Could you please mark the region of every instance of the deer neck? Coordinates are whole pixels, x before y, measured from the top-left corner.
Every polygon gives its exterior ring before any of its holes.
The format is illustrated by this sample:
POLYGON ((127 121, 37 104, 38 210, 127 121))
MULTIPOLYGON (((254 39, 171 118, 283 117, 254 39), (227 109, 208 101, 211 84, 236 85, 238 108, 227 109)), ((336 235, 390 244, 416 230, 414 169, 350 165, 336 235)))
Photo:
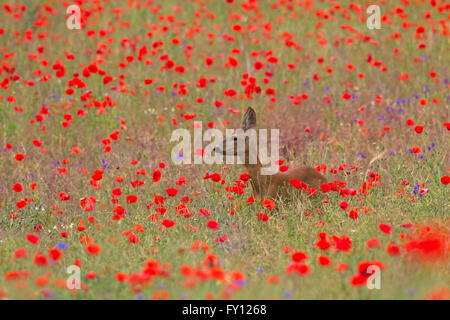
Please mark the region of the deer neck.
POLYGON ((259 174, 262 167, 261 162, 260 164, 259 160, 257 164, 245 164, 245 166, 250 177, 254 180, 255 180, 262 175, 259 174))
POLYGON ((254 191, 257 195, 262 196, 265 192, 265 190, 267 186, 267 180, 268 176, 264 175, 261 175, 261 171, 262 165, 258 157, 257 159, 257 163, 255 164, 249 164, 248 160, 247 162, 246 160, 245 166, 248 174, 249 174, 253 188, 254 191))
POLYGON ((256 180, 257 177, 260 176, 260 171, 262 167, 262 165, 261 163, 258 155, 256 155, 256 163, 251 163, 250 158, 250 156, 248 152, 246 152, 245 157, 244 163, 248 173, 253 180, 256 180))

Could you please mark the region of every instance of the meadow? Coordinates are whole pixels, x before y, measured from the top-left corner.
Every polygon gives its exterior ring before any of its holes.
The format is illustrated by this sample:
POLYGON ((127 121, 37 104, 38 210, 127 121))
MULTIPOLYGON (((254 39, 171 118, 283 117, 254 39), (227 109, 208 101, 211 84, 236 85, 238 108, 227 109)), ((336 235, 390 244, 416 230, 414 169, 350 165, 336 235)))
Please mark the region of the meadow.
POLYGON ((449 92, 450 4, 442 0, 360 1, 264 1, 260 0, 74 1, 33 0, 3 2, 0 15, 0 299, 449 299, 450 181, 449 92), (280 129, 280 171, 299 165, 310 165, 323 173, 329 182, 316 189, 289 187, 289 197, 273 199, 254 198, 243 165, 173 164, 171 134, 180 127, 192 131, 194 121, 200 121, 203 128, 239 128, 245 110, 250 106, 256 110, 258 127, 280 129), (380 7, 381 29, 368 29, 366 8, 373 3, 380 7), (71 3, 80 7, 80 29, 68 29, 66 9, 71 3), (370 287, 372 271, 367 268, 375 265, 380 287, 370 287), (79 275, 79 281, 68 286, 67 281, 79 275))

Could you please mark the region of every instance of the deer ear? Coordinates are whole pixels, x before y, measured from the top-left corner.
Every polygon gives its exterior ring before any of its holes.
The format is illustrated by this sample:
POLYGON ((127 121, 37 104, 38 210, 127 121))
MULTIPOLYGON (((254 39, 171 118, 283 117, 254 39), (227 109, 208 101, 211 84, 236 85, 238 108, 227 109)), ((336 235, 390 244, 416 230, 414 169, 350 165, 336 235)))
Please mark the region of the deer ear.
POLYGON ((255 126, 256 124, 256 112, 250 107, 248 107, 248 108, 244 115, 242 123, 242 129, 246 130, 251 128, 255 126))

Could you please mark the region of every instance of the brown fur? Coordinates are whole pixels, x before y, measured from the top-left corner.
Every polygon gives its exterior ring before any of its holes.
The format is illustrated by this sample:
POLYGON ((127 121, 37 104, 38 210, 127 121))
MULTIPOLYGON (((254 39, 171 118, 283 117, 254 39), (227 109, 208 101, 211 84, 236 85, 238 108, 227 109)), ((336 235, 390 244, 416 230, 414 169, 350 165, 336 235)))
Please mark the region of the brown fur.
POLYGON ((248 173, 251 179, 250 183, 251 183, 254 195, 260 197, 260 199, 266 198, 275 199, 281 196, 285 196, 287 195, 280 192, 282 186, 289 188, 291 179, 296 179, 308 185, 308 187, 312 187, 319 190, 320 185, 327 182, 326 178, 315 169, 308 166, 303 166, 292 168, 284 172, 279 172, 273 175, 261 175, 260 170, 262 166, 258 163, 253 165, 245 164, 248 173))

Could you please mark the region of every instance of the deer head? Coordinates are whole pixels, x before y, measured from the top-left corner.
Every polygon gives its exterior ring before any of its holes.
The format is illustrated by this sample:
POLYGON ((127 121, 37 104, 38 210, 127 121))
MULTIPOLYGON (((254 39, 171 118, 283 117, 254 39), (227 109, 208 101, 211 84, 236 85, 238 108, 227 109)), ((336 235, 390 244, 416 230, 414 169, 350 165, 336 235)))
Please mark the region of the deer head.
POLYGON ((238 163, 245 164, 257 164, 257 136, 255 131, 251 130, 256 124, 256 113, 250 106, 245 113, 241 125, 241 129, 227 131, 227 136, 222 143, 213 148, 213 151, 219 154, 238 157, 238 163), (230 131, 232 131, 230 135, 230 131))

